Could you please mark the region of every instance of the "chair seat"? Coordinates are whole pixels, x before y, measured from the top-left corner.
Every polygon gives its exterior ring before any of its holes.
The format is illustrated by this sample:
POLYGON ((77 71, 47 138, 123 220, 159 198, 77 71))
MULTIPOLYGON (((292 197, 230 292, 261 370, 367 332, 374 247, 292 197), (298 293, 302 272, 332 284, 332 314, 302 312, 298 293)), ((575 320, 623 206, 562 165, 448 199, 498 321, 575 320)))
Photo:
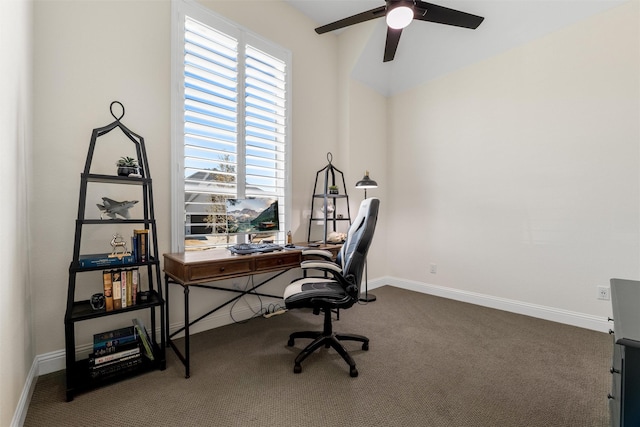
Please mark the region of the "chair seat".
POLYGON ((287 309, 307 307, 313 307, 344 308, 353 305, 353 301, 348 304, 343 303, 347 296, 347 294, 340 284, 333 280, 314 277, 308 277, 295 280, 289 285, 285 289, 283 298, 287 309))

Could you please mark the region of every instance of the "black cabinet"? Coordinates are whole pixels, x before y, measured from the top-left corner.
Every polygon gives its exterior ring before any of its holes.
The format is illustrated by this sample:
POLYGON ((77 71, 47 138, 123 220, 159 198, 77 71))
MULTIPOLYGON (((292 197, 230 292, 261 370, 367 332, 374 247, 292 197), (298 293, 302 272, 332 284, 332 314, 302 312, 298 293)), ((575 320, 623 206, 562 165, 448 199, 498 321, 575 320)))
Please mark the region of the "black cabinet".
POLYGON ((610 331, 614 338, 612 364, 610 371, 612 375, 612 386, 609 395, 610 423, 611 427, 633 427, 640 426, 640 314, 638 308, 640 301, 640 282, 636 281, 619 279, 611 279, 611 289, 613 312, 614 330, 610 331))
MULTIPOLYGON (((75 223, 75 234, 73 255, 69 268, 68 291, 65 318, 66 388, 67 401, 71 401, 77 393, 91 389, 141 373, 156 369, 164 370, 166 366, 165 349, 165 304, 162 294, 156 224, 154 214, 152 184, 143 138, 129 130, 120 120, 124 114, 124 107, 121 115, 118 119, 113 113, 113 104, 121 104, 114 102, 111 106, 115 121, 107 126, 93 130, 84 170, 81 175, 81 179, 77 219, 75 223), (75 329, 78 322, 110 316, 120 316, 131 326, 131 320, 141 310, 149 310, 150 316, 149 331, 154 360, 146 359, 133 371, 111 376, 107 379, 91 379, 88 359, 76 360, 76 348, 75 329), (142 270, 140 288, 146 288, 143 301, 139 298, 136 304, 115 310, 94 309, 89 300, 76 300, 76 283, 79 275, 112 268, 136 268, 142 270), (111 238, 113 227, 133 230, 134 228, 142 230, 148 235, 147 256, 143 261, 133 261, 129 263, 115 266, 85 266, 80 262, 83 233, 89 227, 94 235, 100 234, 103 229, 106 243, 111 238), (114 169, 114 175, 91 174, 91 165, 98 138, 116 129, 121 131, 126 139, 133 143, 141 169, 137 176, 117 176, 114 169), (112 185, 124 185, 142 198, 142 214, 136 218, 93 219, 86 217, 87 193, 97 194, 103 184, 112 185), (159 322, 160 334, 159 341, 156 332, 156 313, 160 316, 159 322)), ((104 332, 105 328, 94 331, 96 333, 104 332)), ((99 289, 95 283, 91 289, 99 289)), ((101 279, 98 287, 102 290, 101 279)))

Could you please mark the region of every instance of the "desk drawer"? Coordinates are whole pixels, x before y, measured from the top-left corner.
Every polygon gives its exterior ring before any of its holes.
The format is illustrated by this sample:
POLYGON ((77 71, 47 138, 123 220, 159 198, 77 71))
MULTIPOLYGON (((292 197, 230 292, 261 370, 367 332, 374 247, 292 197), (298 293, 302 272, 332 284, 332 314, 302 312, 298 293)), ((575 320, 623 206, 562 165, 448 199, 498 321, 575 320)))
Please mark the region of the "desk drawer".
POLYGON ((200 265, 193 265, 189 267, 188 281, 195 281, 207 279, 217 279, 226 276, 241 274, 247 274, 253 272, 253 263, 251 259, 240 259, 232 261, 226 260, 224 262, 214 263, 208 263, 200 265))
POLYGON ((257 257, 255 261, 256 263, 256 273, 262 270, 266 270, 279 269, 285 267, 295 267, 300 265, 301 259, 301 253, 296 251, 286 254, 279 253, 278 256, 273 257, 266 255, 263 257, 257 257))

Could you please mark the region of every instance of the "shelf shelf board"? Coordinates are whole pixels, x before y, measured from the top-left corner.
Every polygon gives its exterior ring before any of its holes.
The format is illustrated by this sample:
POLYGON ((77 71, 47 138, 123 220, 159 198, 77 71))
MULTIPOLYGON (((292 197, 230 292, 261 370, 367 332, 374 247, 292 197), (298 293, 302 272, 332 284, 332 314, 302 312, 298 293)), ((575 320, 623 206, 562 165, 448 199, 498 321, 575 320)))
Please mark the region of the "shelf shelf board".
POLYGON ((149 178, 127 177, 114 175, 92 174, 84 174, 83 172, 82 176, 86 178, 87 182, 109 183, 124 184, 135 185, 139 185, 151 183, 151 179, 149 178))
POLYGON ((95 318, 103 317, 123 313, 145 309, 163 305, 164 301, 155 290, 149 292, 150 293, 148 302, 141 303, 128 307, 117 310, 109 311, 108 312, 104 309, 94 311, 90 304, 89 300, 75 301, 72 306, 71 313, 67 312, 65 316, 65 322, 77 322, 95 318))
POLYGON ((350 218, 335 218, 313 217, 309 219, 312 221, 350 221, 350 218))
POLYGON ((118 218, 116 219, 78 219, 76 220, 82 224, 102 225, 113 224, 120 224, 124 223, 135 224, 150 224, 155 221, 151 219, 144 220, 146 219, 122 219, 118 218))
MULTIPOLYGON (((345 194, 326 194, 326 197, 329 198, 346 198, 349 197, 345 194)), ((316 198, 325 198, 325 194, 314 194, 313 197, 316 198)))

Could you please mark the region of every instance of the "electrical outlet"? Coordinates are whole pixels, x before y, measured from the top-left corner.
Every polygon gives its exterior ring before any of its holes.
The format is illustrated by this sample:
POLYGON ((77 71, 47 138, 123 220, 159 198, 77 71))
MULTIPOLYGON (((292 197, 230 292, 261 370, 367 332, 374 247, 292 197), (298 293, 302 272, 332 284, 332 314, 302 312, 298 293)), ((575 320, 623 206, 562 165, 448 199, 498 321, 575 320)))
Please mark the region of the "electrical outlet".
POLYGON ((610 288, 608 287, 602 286, 598 286, 597 289, 597 298, 601 300, 610 300, 610 288))
POLYGON ((430 265, 430 273, 432 274, 436 274, 437 272, 437 265, 432 263, 430 265))

